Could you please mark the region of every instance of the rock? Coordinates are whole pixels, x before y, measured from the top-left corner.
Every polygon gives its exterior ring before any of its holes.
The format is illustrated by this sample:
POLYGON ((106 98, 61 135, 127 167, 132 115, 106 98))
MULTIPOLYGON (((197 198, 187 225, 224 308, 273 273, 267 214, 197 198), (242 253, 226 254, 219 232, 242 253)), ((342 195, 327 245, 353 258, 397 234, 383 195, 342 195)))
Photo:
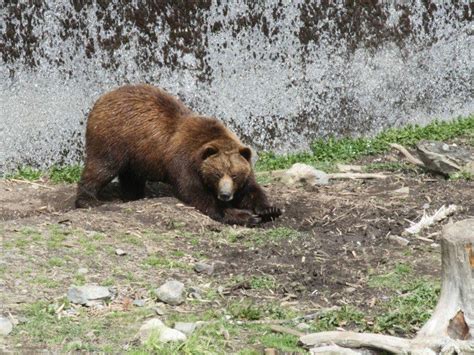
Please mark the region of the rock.
POLYGON ((190 336, 195 330, 197 328, 197 324, 196 323, 188 322, 176 322, 173 328, 183 333, 187 336, 190 336))
POLYGON ((141 299, 137 299, 133 301, 133 305, 137 307, 144 307, 146 302, 144 302, 146 301, 141 299))
POLYGON ((199 262, 194 265, 194 270, 198 273, 205 273, 209 275, 211 275, 214 271, 214 265, 210 265, 205 263, 199 262))
POLYGON ((389 238, 388 239, 400 245, 401 246, 406 246, 411 242, 405 238, 395 235, 391 235, 387 237, 389 238))
POLYGON ((115 251, 116 255, 121 256, 127 255, 127 252, 121 249, 117 248, 115 251))
POLYGON ((182 341, 186 340, 186 335, 179 331, 168 327, 158 318, 154 318, 149 320, 144 324, 141 327, 139 331, 139 336, 142 343, 145 343, 151 336, 155 335, 160 342, 182 341))
POLYGON ((94 301, 101 301, 112 298, 112 296, 108 288, 106 287, 91 285, 79 286, 81 287, 74 286, 70 287, 67 292, 67 296, 70 302, 83 305, 90 304, 94 303, 94 301))
POLYGON ((88 273, 88 269, 86 268, 79 268, 77 271, 78 274, 83 275, 84 275, 88 273))
POLYGON ((390 191, 390 194, 398 196, 408 196, 410 191, 409 188, 410 187, 403 187, 398 189, 390 191))
POLYGON ((154 310, 156 314, 161 316, 166 314, 166 312, 162 309, 164 308, 159 307, 155 307, 154 310))
POLYGON ((303 331, 307 330, 311 328, 310 325, 309 325, 305 323, 300 323, 296 325, 296 327, 298 330, 302 330, 303 331))
POLYGON ((202 299, 202 290, 197 287, 191 286, 188 290, 189 297, 196 299, 202 299))
POLYGON ((7 318, 2 316, 0 316, 0 336, 5 336, 9 334, 13 329, 13 325, 11 321, 7 318))
POLYGON ((184 284, 176 280, 172 280, 167 282, 155 290, 158 299, 163 302, 172 305, 178 305, 184 302, 184 284))
POLYGON ((329 177, 325 172, 318 170, 313 167, 306 164, 299 163, 295 163, 292 167, 285 172, 282 177, 282 182, 288 185, 307 185, 311 186, 320 185, 325 185, 329 183, 329 177))
POLYGON ((446 176, 462 170, 467 165, 469 170, 470 165, 474 160, 474 151, 460 147, 455 144, 450 145, 443 142, 435 141, 422 141, 416 145, 416 149, 420 159, 425 164, 426 168, 430 170, 446 176))

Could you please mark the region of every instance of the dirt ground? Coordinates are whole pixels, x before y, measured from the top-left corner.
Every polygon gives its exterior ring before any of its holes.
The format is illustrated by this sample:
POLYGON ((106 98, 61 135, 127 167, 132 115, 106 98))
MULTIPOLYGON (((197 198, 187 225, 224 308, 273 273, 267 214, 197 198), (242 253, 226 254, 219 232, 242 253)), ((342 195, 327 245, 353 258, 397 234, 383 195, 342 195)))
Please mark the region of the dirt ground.
MULTIPOLYGON (((72 284, 91 283, 114 286, 118 295, 109 307, 126 312, 130 301, 142 297, 152 309, 156 304, 149 292, 171 278, 180 280, 188 287, 197 286, 204 294, 199 302, 189 300, 180 307, 165 306, 167 317, 178 319, 180 314, 192 315, 198 320, 206 311, 227 308, 233 302, 247 302, 275 304, 296 314, 303 315, 325 307, 348 305, 364 310, 368 318, 377 312, 377 305, 395 292, 368 286, 370 275, 388 273, 399 263, 410 265, 414 275, 438 279, 440 270, 439 235, 446 220, 421 232, 420 237, 404 236, 410 243, 405 246, 393 241, 390 236, 401 236, 412 220, 417 222, 425 211, 431 213, 444 205, 455 204, 462 208, 449 219, 457 221, 474 215, 474 183, 470 181, 449 181, 439 177, 411 172, 395 172, 387 180, 334 180, 328 185, 315 188, 288 187, 275 180, 264 185, 275 204, 284 208, 284 214, 279 220, 254 229, 226 226, 213 221, 169 195, 164 186, 150 186, 147 199, 123 204, 117 197, 116 187, 110 186, 104 205, 87 211, 72 208, 76 186, 51 184, 47 182, 0 181, 0 232, 2 237, 1 280, 1 313, 8 315, 17 322, 13 335, 6 338, 4 346, 10 350, 30 347, 55 350, 76 339, 69 335, 55 343, 32 334, 24 324, 28 322, 27 306, 38 302, 59 303, 72 284), (212 275, 197 274, 192 267, 197 261, 216 265, 212 275), (117 247, 127 252, 123 257, 115 254, 117 247), (78 268, 88 268, 84 275, 78 276, 78 268)), ((232 336, 225 342, 229 352, 249 347, 259 349, 259 342, 250 343, 232 336)), ((133 345, 133 336, 143 319, 137 318, 130 324, 128 333, 115 345, 121 348, 133 345)), ((98 346, 107 341, 98 332, 87 341, 98 346)))

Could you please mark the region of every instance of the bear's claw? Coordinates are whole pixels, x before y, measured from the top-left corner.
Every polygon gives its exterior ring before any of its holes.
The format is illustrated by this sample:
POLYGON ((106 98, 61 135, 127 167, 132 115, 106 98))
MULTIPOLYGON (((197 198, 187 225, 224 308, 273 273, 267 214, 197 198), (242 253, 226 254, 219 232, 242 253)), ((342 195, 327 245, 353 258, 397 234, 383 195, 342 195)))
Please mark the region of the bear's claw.
POLYGON ((266 222, 274 220, 279 217, 282 213, 280 208, 274 207, 270 207, 255 211, 261 218, 262 222, 266 222))

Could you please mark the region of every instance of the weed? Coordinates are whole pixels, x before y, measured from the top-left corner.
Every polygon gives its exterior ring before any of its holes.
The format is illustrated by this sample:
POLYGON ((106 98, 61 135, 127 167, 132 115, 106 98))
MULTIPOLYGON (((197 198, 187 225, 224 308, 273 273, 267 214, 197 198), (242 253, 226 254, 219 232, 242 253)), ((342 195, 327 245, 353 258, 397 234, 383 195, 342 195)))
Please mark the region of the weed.
POLYGON ((47 262, 50 267, 60 267, 64 265, 64 260, 58 257, 53 257, 49 259, 48 262, 47 262))
POLYGON ((371 276, 368 283, 369 287, 380 288, 399 289, 401 285, 403 285, 411 280, 410 274, 412 270, 410 266, 400 263, 395 266, 395 270, 389 273, 383 275, 379 275, 371 276))
POLYGON ((365 171, 367 172, 382 171, 390 171, 395 172, 399 171, 406 172, 417 172, 418 168, 410 164, 403 163, 397 162, 386 162, 382 163, 373 163, 369 164, 365 167, 365 171))
POLYGON ((364 314, 360 311, 353 307, 349 306, 344 306, 338 310, 332 310, 325 313, 317 320, 314 322, 313 326, 316 331, 324 331, 333 330, 338 327, 349 326, 363 327, 365 325, 364 318, 364 314))
POLYGON ((474 180, 474 176, 471 172, 467 171, 462 171, 451 174, 449 177, 449 179, 454 181, 461 180, 471 181, 474 180))
POLYGON ((72 165, 63 167, 55 166, 51 167, 48 173, 50 180, 55 183, 75 183, 79 181, 83 170, 82 166, 78 165, 72 165))
POLYGON ((31 167, 25 166, 24 167, 20 167, 17 171, 7 175, 6 176, 7 179, 14 179, 31 181, 35 181, 40 179, 42 175, 41 171, 31 167))
POLYGON ((471 135, 474 130, 474 115, 463 118, 459 118, 452 121, 446 122, 435 121, 423 127, 416 125, 410 125, 400 128, 391 128, 386 130, 371 138, 339 138, 331 137, 324 139, 318 139, 311 144, 309 152, 298 153, 278 156, 270 152, 265 153, 261 153, 255 169, 261 171, 266 170, 284 169, 289 167, 296 162, 301 162, 313 165, 326 164, 331 167, 331 163, 349 161, 359 158, 366 155, 372 155, 387 152, 390 148, 389 143, 397 143, 406 146, 412 146, 421 140, 425 139, 436 140, 446 140, 465 135, 471 135))
POLYGON ((167 269, 173 269, 177 268, 184 269, 190 269, 191 267, 190 265, 182 262, 170 259, 164 257, 154 256, 150 256, 143 261, 144 265, 151 267, 167 269))
POLYGON ((438 284, 422 280, 413 282, 411 288, 402 290, 402 294, 395 297, 386 304, 384 312, 380 315, 375 317, 372 331, 377 332, 387 332, 392 334, 397 333, 405 334, 409 332, 415 333, 419 327, 425 323, 429 319, 438 299, 440 291, 440 286, 438 284))

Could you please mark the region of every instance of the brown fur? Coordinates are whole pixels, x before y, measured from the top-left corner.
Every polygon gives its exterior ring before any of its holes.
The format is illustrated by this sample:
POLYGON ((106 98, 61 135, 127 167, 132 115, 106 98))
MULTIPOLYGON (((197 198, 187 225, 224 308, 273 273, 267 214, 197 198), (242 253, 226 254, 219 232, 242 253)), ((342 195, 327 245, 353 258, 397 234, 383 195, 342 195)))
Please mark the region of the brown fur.
POLYGON ((226 223, 250 225, 278 217, 281 213, 278 208, 271 207, 262 189, 256 182, 250 163, 251 151, 241 143, 237 137, 218 120, 197 115, 190 110, 181 102, 162 90, 148 85, 125 86, 104 95, 96 102, 88 118, 86 136, 86 159, 84 171, 78 186, 76 207, 85 207, 96 204, 99 191, 118 175, 123 198, 127 200, 134 200, 144 196, 145 181, 161 181, 171 185, 177 197, 213 218, 226 223), (230 201, 221 200, 230 197, 230 201))

